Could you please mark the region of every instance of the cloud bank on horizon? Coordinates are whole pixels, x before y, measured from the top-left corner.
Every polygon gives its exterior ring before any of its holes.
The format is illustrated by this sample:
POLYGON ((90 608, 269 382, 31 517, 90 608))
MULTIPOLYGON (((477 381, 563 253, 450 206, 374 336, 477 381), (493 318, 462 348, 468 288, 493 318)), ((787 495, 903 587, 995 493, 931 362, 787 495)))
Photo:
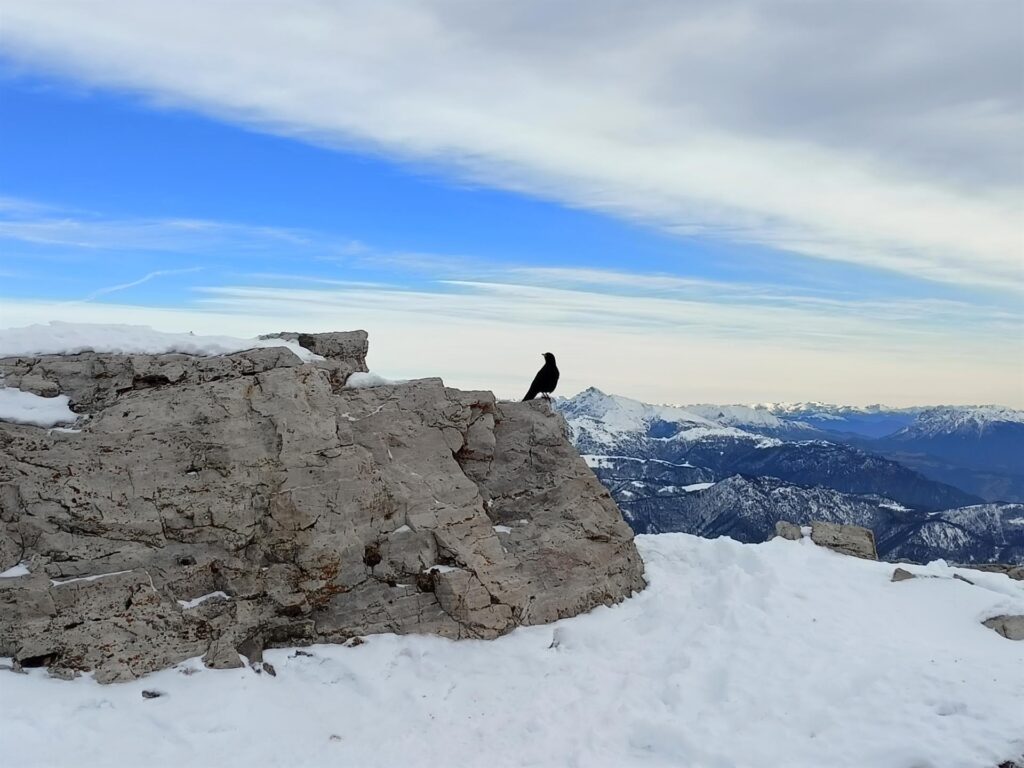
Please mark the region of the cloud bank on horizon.
MULTIPOLYGON (((843 290, 818 290, 738 273, 731 278, 633 270, 627 257, 618 268, 397 252, 272 220, 259 227, 195 218, 98 216, 34 208, 10 189, 0 239, 67 252, 167 252, 176 258, 122 271, 82 294, 90 300, 188 274, 191 316, 281 317, 329 327, 343 311, 360 324, 378 323, 396 366, 416 357, 427 333, 453 332, 460 320, 473 319, 517 352, 558 343, 597 353, 615 339, 635 348, 646 379, 661 378, 641 391, 580 354, 581 385, 605 375, 604 386, 656 400, 792 398, 797 375, 809 395, 857 402, 1024 401, 1024 324, 1019 307, 1024 279, 1024 8, 1019 2, 947 3, 658 2, 482 5, 461 0, 376 4, 311 2, 263 3, 243 13, 234 3, 170 4, 145 0, 1 2, 3 56, 20 68, 140 97, 156 109, 171 107, 342 152, 383 156, 455 180, 592 212, 687 241, 721 242, 753 254, 779 254, 779 264, 831 269, 843 290), (224 242, 281 258, 289 267, 213 280, 209 258, 224 242), (295 271, 324 252, 392 267, 388 279, 295 271), (707 388, 679 390, 699 358, 707 388), (421 330, 401 333, 411 316, 422 320, 421 330), (878 273, 900 284, 877 291, 878 273), (422 276, 414 285, 393 274, 422 276)), ((24 291, 0 320, 67 319, 65 310, 24 291)), ((167 308, 104 304, 104 319, 161 315, 167 308)), ((456 364, 457 356, 435 349, 434 361, 456 364)))

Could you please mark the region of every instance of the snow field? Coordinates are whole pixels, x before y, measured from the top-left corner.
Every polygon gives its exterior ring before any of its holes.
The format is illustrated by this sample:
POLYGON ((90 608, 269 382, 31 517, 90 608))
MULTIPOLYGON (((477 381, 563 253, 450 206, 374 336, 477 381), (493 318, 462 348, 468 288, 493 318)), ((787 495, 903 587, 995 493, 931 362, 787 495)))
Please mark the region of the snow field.
POLYGON ((525 766, 742 768, 989 768, 1024 754, 1024 643, 1009 641, 978 623, 993 614, 1024 612, 1024 585, 1001 575, 959 570, 976 584, 955 580, 945 563, 903 568, 937 577, 890 583, 893 565, 847 558, 804 541, 743 545, 728 539, 706 540, 682 534, 637 537, 651 586, 622 604, 551 625, 521 629, 495 641, 452 641, 426 636, 372 635, 359 647, 325 646, 265 653, 278 674, 207 670, 196 660, 130 683, 100 687, 87 677, 71 682, 49 679, 42 669, 27 675, 0 672, 0 734, 5 764, 15 766, 363 766, 525 766), (142 699, 142 690, 160 690, 160 698, 142 699))

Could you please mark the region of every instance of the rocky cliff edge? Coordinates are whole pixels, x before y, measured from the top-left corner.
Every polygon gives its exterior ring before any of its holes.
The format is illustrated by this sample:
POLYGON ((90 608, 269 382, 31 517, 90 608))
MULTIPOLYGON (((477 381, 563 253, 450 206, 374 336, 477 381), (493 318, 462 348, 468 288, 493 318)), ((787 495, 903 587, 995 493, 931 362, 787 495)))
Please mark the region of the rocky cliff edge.
POLYGON ((200 654, 211 668, 260 661, 263 647, 344 641, 370 632, 432 633, 452 638, 493 638, 521 625, 544 623, 618 601, 644 586, 640 557, 615 504, 565 438, 565 422, 544 403, 498 403, 490 392, 458 392, 435 378, 366 388, 346 387, 351 373, 366 371, 366 333, 280 334, 323 358, 305 362, 285 346, 212 356, 84 353, 0 359, 4 385, 46 396, 67 395, 80 419, 69 431, 0 422, 0 595, 0 653, 25 666, 48 666, 58 676, 91 670, 100 682, 129 679, 200 654))

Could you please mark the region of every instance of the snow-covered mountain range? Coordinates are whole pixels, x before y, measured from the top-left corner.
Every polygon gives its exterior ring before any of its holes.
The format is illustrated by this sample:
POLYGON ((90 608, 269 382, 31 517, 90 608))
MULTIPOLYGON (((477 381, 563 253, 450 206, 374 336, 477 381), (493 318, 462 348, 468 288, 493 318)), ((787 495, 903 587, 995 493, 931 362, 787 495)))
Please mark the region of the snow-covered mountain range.
POLYGON ((728 535, 743 541, 760 541, 771 534, 778 519, 802 523, 817 519, 865 525, 874 529, 882 556, 926 561, 939 557, 961 562, 1024 561, 1024 505, 1012 502, 1024 501, 1024 469, 1019 479, 1022 494, 1015 493, 1014 460, 1024 454, 1024 412, 992 406, 897 409, 806 404, 665 406, 648 404, 590 389, 556 403, 566 419, 574 442, 639 533, 681 531, 708 536, 728 535), (1000 458, 989 458, 990 467, 1005 468, 1004 496, 975 493, 982 470, 968 461, 985 452, 1000 452, 1000 458), (868 436, 884 424, 891 430, 879 437, 868 436), (927 474, 914 465, 929 465, 933 471, 927 474))
POLYGON ((824 431, 844 433, 872 438, 890 434, 911 423, 924 408, 892 408, 881 405, 873 405, 861 407, 812 402, 805 403, 768 403, 753 407, 765 410, 785 421, 799 421, 824 431))
POLYGON ((977 436, 1009 424, 1024 426, 1024 412, 1000 406, 983 406, 957 407, 944 406, 921 410, 912 423, 892 436, 932 437, 954 435, 977 436))

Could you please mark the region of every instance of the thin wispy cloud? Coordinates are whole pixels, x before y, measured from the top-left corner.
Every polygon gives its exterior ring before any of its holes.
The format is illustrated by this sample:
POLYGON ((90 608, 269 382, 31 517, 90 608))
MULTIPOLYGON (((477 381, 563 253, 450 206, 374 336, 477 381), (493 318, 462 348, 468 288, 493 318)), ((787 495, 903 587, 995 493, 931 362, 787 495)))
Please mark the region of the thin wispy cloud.
MULTIPOLYGON (((12 206, 12 210, 0 208, 0 239, 43 245, 100 251, 159 251, 185 253, 213 250, 228 243, 235 250, 267 249, 283 245, 308 246, 313 243, 308 236, 298 230, 193 219, 115 219, 71 213, 62 215, 54 211, 12 206)), ((319 247, 329 247, 320 236, 319 247)))
POLYGON ((59 0, 42 4, 3 0, 4 46, 9 56, 92 83, 133 90, 159 103, 179 105, 308 141, 356 147, 434 165, 469 181, 525 192, 689 235, 693 233, 905 274, 921 280, 1020 290, 1024 252, 1020 222, 1024 206, 1024 110, 1021 5, 1013 0, 993 0, 980 9, 964 3, 762 3, 755 0, 619 3, 517 3, 498 8, 462 2, 383 4, 298 2, 264 3, 243 12, 231 3, 192 4, 188 11, 152 0, 93 3, 59 0))
POLYGON ((195 273, 201 271, 204 267, 193 267, 189 268, 158 270, 150 272, 140 278, 127 283, 99 288, 81 299, 66 303, 73 305, 90 302, 101 297, 142 285, 154 279, 162 277, 195 273))

